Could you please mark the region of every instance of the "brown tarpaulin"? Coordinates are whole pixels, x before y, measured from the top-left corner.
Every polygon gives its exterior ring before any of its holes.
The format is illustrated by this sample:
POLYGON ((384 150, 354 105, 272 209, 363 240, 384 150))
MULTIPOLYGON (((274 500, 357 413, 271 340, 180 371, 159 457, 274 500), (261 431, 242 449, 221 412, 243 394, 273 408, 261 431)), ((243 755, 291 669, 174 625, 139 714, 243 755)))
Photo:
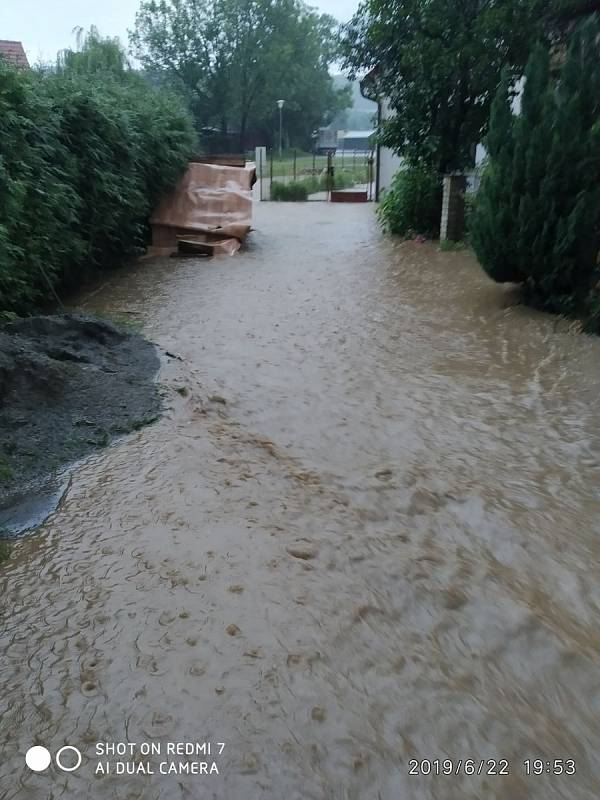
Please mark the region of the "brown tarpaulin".
MULTIPOLYGON (((173 191, 164 197, 150 219, 153 232, 153 245, 160 248, 176 247, 178 237, 194 234, 206 234, 209 238, 243 240, 251 228, 252 204, 252 186, 255 180, 255 165, 251 164, 241 167, 191 162, 183 177, 173 191)), ((239 246, 234 242, 228 252, 234 252, 239 246)))

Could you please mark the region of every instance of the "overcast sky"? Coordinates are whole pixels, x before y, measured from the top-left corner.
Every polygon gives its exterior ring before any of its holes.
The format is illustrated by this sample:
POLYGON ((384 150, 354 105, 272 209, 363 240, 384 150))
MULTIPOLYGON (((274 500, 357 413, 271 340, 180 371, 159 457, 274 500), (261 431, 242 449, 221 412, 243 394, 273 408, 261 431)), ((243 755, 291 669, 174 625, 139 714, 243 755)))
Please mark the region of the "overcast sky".
MULTIPOLYGON (((53 61, 58 51, 66 47, 74 46, 73 28, 80 26, 86 29, 95 24, 103 36, 119 36, 127 45, 127 29, 133 26, 136 11, 139 6, 139 0, 0 0, 0 39, 21 40, 32 64, 39 60, 53 61)), ((309 3, 345 22, 350 18, 358 5, 358 0, 321 0, 309 3)))

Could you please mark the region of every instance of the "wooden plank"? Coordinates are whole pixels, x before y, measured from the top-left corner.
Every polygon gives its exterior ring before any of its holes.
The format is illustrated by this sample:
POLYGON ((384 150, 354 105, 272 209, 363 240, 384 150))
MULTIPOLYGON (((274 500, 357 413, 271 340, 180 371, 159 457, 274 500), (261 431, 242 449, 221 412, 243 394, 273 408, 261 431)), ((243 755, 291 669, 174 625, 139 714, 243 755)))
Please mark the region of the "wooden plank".
POLYGON ((223 155, 206 156, 202 155, 193 157, 189 160, 193 163, 197 163, 212 164, 224 166, 241 167, 245 167, 246 163, 245 156, 240 154, 221 154, 223 155))
POLYGON ((201 241, 197 239, 178 238, 178 251, 182 253, 205 255, 210 256, 214 255, 214 249, 217 242, 201 241))

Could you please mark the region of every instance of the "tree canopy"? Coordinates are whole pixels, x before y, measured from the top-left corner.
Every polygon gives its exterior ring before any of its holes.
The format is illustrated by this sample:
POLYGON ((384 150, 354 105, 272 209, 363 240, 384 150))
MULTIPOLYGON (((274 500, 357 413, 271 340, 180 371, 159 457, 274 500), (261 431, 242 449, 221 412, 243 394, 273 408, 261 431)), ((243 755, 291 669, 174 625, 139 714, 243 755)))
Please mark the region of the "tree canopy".
POLYGON ((286 129, 297 144, 307 144, 314 128, 329 121, 340 109, 349 105, 349 92, 336 90, 328 68, 336 57, 335 36, 337 25, 332 17, 318 13, 299 0, 143 0, 130 39, 132 49, 144 68, 178 83, 188 94, 200 129, 217 128, 224 134, 236 132, 242 150, 247 146, 249 130, 259 131, 263 140, 273 135, 277 124, 276 101, 284 98, 286 129))
POLYGON ((411 163, 425 165, 440 172, 462 168, 472 162, 475 145, 485 134, 493 96, 499 84, 503 68, 507 68, 515 75, 519 74, 527 60, 533 42, 539 34, 538 0, 464 0, 460 3, 450 0, 364 0, 350 23, 345 27, 342 45, 345 68, 354 73, 371 69, 371 79, 376 92, 389 98, 394 114, 382 128, 382 140, 411 163))

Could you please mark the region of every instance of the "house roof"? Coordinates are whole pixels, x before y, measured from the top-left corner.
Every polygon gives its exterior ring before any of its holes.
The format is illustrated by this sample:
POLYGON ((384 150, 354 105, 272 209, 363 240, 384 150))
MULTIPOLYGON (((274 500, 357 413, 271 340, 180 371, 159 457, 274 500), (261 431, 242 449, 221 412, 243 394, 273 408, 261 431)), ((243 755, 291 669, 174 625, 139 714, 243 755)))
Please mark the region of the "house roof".
POLYGON ((363 76, 359 83, 362 96, 375 102, 379 102, 380 99, 376 84, 379 71, 379 66, 375 66, 367 73, 363 76))
POLYGON ((343 137, 344 139, 355 138, 368 138, 374 135, 376 131, 371 129, 372 130, 348 130, 344 132, 343 137))
POLYGON ((0 40, 0 58, 2 58, 10 64, 14 66, 25 68, 29 68, 29 63, 21 42, 17 41, 5 40, 0 40))

